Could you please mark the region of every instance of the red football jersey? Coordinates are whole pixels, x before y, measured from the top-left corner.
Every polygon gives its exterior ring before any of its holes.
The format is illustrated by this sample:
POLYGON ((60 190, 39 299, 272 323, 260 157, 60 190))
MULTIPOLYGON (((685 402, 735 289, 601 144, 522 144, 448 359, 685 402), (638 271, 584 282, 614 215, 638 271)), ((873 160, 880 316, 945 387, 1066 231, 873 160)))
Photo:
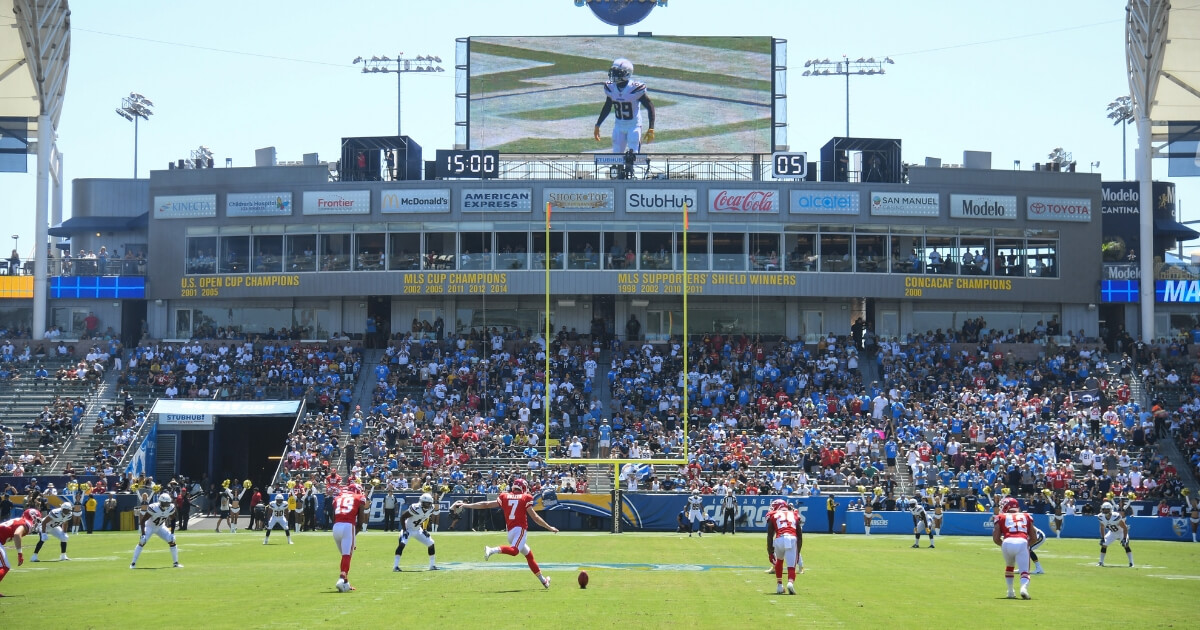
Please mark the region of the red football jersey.
POLYGON ((767 519, 769 530, 773 531, 776 538, 786 535, 797 536, 797 525, 796 512, 787 508, 785 508, 768 512, 767 519))
POLYGON ((26 526, 26 535, 28 535, 30 528, 27 522, 22 518, 13 518, 0 524, 0 545, 7 544, 13 538, 17 528, 20 526, 26 526))
POLYGON ((506 529, 512 529, 517 527, 528 529, 527 509, 534 501, 533 497, 526 493, 515 493, 503 492, 499 494, 498 500, 506 522, 506 529))
POLYGON ((1029 534, 1032 527, 1032 523, 1030 518, 1026 513, 1017 512, 1015 513, 1005 513, 997 516, 996 521, 1001 533, 1001 538, 1015 538, 1029 540, 1029 534))
POLYGON ((343 522, 353 524, 357 524, 358 515, 365 503, 365 498, 360 494, 347 492, 343 492, 333 500, 334 522, 343 522))

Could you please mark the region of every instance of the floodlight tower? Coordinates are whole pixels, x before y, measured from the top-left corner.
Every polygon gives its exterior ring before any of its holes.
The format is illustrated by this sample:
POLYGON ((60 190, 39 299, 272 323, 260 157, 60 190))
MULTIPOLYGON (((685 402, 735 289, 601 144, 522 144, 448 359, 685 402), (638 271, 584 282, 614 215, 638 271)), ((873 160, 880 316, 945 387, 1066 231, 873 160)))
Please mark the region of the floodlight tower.
POLYGON ((401 78, 404 73, 439 73, 445 70, 439 65, 442 61, 441 57, 430 55, 419 55, 414 58, 405 58, 404 53, 400 53, 394 58, 373 56, 368 59, 360 56, 353 60, 353 64, 362 64, 362 73, 395 73, 397 77, 397 135, 402 135, 401 115, 402 111, 402 91, 401 78))
POLYGON ((115 110, 118 115, 134 123, 135 131, 134 164, 134 179, 138 178, 138 119, 148 119, 154 112, 150 109, 154 106, 151 101, 140 94, 131 91, 128 97, 122 97, 121 106, 115 110))
POLYGON ((844 54, 841 61, 832 61, 828 58, 807 60, 804 65, 806 69, 801 76, 845 76, 846 137, 850 137, 850 103, 849 80, 851 75, 881 75, 885 74, 884 66, 896 63, 889 57, 885 57, 879 61, 874 58, 859 58, 855 60, 851 60, 844 54))

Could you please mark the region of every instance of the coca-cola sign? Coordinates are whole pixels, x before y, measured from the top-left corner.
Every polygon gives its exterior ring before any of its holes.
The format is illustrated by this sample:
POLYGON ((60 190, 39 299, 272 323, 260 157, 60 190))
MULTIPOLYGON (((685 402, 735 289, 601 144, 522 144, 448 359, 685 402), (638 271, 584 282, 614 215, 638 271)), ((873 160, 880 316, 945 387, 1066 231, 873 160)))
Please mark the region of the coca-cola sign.
POLYGON ((731 189, 709 189, 709 213, 752 214, 777 214, 779 210, 779 192, 775 190, 731 189))
POLYGON ((1027 220, 1052 221, 1091 222, 1091 200, 1082 198, 1064 198, 1034 197, 1027 197, 1027 220))

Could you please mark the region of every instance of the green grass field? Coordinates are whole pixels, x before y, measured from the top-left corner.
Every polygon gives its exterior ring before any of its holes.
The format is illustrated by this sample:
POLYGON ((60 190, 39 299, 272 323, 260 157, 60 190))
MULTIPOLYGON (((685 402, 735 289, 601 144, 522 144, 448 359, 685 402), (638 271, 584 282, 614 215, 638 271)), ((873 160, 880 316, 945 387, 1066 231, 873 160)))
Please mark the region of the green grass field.
POLYGON ((553 588, 544 591, 520 558, 497 556, 484 563, 482 546, 502 544, 503 533, 436 533, 440 572, 426 572, 426 549, 415 542, 406 549, 403 574, 391 572, 396 536, 375 531, 359 537, 350 578, 357 592, 336 593, 338 555, 329 532, 297 534, 294 547, 277 531, 265 547, 259 531, 234 534, 190 531, 178 533, 183 569, 172 569, 167 545, 153 538, 134 571, 128 568, 136 536, 130 532, 71 536, 70 562, 57 562, 57 541, 47 541, 42 562, 14 569, 0 585, 0 621, 25 628, 204 627, 375 627, 452 622, 461 628, 742 628, 759 621, 780 621, 799 626, 946 628, 999 624, 1009 627, 1200 627, 1200 544, 1133 541, 1137 569, 1126 568, 1123 551, 1108 554, 1113 567, 1096 567, 1097 543, 1090 540, 1048 540, 1040 554, 1048 574, 1033 577, 1031 601, 1005 600, 1002 558, 989 539, 981 537, 941 537, 936 549, 911 549, 911 537, 807 535, 803 555, 806 572, 797 579, 797 596, 776 596, 773 576, 765 575, 765 534, 690 538, 674 534, 533 533, 529 541, 553 588), (579 567, 588 570, 592 583, 582 591, 575 582, 579 567))

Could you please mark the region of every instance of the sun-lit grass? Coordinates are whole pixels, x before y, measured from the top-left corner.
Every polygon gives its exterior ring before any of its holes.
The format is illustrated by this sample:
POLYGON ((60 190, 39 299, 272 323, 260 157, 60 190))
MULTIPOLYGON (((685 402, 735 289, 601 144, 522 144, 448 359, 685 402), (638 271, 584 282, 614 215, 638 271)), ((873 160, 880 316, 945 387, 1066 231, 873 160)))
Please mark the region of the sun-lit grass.
MULTIPOLYGON (((803 626, 954 628, 1001 622, 1007 627, 1198 627, 1200 616, 1194 601, 1200 589, 1200 544, 1133 541, 1138 568, 1124 568, 1124 553, 1109 553, 1115 567, 1097 568, 1095 540, 1049 540, 1040 553, 1048 574, 1034 577, 1031 602, 1006 600, 1001 555, 988 538, 941 537, 936 549, 910 549, 911 537, 808 535, 803 552, 806 572, 798 578, 798 596, 776 596, 773 576, 764 574, 766 542, 763 534, 693 538, 672 534, 532 533, 530 543, 553 587, 545 592, 520 559, 497 556, 484 563, 482 546, 503 544, 503 533, 436 533, 440 572, 426 572, 426 549, 415 542, 405 551, 404 573, 391 573, 396 536, 375 531, 359 537, 351 574, 356 593, 335 593, 338 555, 329 533, 297 534, 294 547, 277 531, 265 547, 260 532, 221 533, 191 531, 178 533, 184 569, 172 570, 167 545, 156 539, 150 542, 135 571, 127 568, 136 539, 131 532, 72 536, 69 562, 26 563, 0 583, 0 619, 27 627, 150 627, 166 623, 180 628, 382 626, 406 619, 415 624, 452 622, 460 628, 665 628, 677 622, 689 628, 738 628, 768 620, 803 626), (592 583, 582 591, 575 582, 579 568, 588 570, 592 583), (72 611, 69 625, 55 610, 72 611)), ((45 560, 58 557, 53 539, 44 550, 45 560)))

